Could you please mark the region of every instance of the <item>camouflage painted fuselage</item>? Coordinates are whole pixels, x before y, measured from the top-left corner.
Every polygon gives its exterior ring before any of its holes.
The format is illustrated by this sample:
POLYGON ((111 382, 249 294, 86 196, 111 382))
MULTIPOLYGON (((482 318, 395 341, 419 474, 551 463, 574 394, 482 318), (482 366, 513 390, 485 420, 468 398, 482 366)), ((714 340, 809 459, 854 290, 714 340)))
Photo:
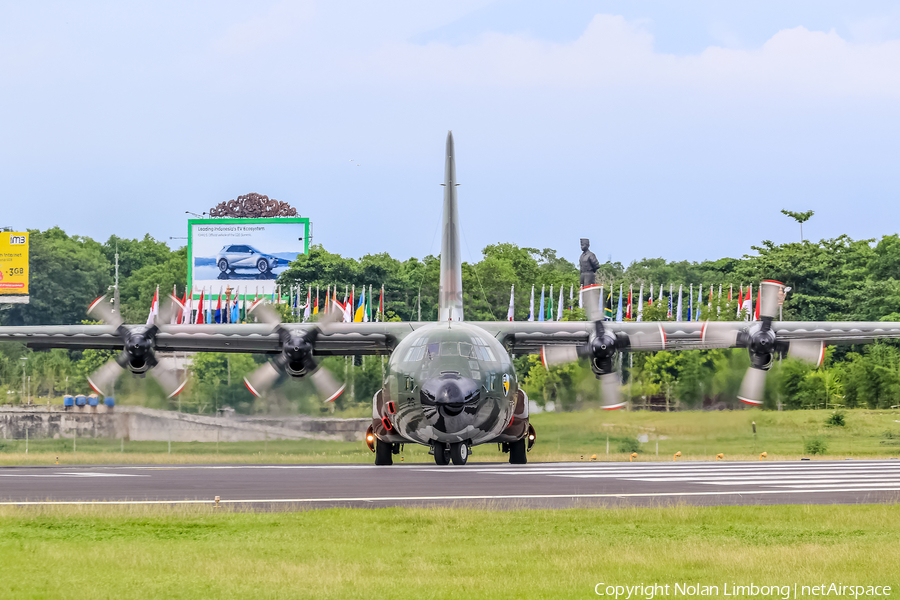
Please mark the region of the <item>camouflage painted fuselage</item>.
POLYGON ((424 327, 407 336, 392 353, 381 397, 376 397, 373 408, 373 418, 377 426, 382 418, 389 419, 391 428, 377 427, 375 432, 385 441, 410 441, 422 444, 464 442, 475 445, 496 439, 508 426, 513 416, 518 389, 514 368, 506 350, 495 338, 477 326, 459 322, 447 322, 424 327))

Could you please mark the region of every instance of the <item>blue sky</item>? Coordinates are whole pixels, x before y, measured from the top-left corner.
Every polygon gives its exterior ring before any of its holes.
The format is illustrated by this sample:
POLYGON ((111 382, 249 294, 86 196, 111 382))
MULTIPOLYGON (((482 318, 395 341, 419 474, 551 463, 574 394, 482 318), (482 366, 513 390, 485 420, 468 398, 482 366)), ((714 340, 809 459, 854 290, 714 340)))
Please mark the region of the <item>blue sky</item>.
POLYGON ((200 212, 243 193, 258 192, 289 202, 312 221, 314 241, 349 257, 385 251, 399 258, 437 253, 444 140, 448 128, 455 132, 464 258, 474 259, 485 244, 503 241, 556 249, 573 261, 579 254, 578 238, 589 237, 598 256, 624 262, 646 257, 698 260, 745 254, 762 239, 784 242, 799 238, 799 228, 778 210, 816 210, 804 229, 806 237, 876 237, 897 232, 900 144, 900 9, 892 2, 835 2, 819 0, 757 3, 634 1, 584 2, 312 2, 0 3, 0 184, 6 195, 0 207, 0 226, 41 229, 54 225, 92 237, 152 235, 160 239, 186 236, 186 210, 200 212))

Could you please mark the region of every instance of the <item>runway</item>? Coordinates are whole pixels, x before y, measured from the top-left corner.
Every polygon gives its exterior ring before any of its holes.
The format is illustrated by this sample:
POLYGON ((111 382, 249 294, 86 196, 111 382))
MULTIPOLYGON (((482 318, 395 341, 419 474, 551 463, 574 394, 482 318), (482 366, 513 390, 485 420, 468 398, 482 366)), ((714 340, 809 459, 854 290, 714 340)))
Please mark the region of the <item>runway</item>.
POLYGON ((886 503, 900 501, 900 460, 871 461, 724 462, 570 463, 534 463, 518 466, 500 463, 471 463, 461 467, 406 463, 382 468, 369 465, 207 465, 0 467, 0 505, 107 503, 111 504, 212 504, 218 495, 222 505, 245 509, 282 510, 339 507, 469 505, 499 508, 555 508, 601 506, 824 504, 886 503))

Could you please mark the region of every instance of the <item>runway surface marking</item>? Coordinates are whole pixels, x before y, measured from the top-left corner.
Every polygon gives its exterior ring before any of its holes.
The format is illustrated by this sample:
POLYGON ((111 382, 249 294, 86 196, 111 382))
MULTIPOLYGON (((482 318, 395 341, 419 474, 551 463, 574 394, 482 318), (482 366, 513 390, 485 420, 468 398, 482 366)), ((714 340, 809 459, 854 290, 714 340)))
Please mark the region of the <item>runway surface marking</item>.
POLYGON ((394 506, 462 502, 513 502, 528 506, 571 506, 587 500, 608 500, 617 504, 680 501, 698 504, 743 504, 897 502, 900 498, 900 460, 858 461, 735 462, 549 463, 514 465, 503 463, 471 463, 463 467, 400 463, 391 468, 363 465, 139 465, 0 467, 0 476, 6 477, 0 489, 0 505, 108 505, 127 504, 168 505, 210 505, 216 495, 226 505, 316 506, 394 506))
MULTIPOLYGON (((462 501, 568 499, 599 499, 709 496, 732 496, 770 494, 789 494, 846 491, 858 492, 863 491, 900 491, 900 486, 892 488, 854 489, 758 490, 726 491, 642 493, 584 494, 490 495, 414 496, 379 497, 306 498, 286 499, 264 499, 220 500, 220 504, 239 504, 326 503, 377 502, 462 501)), ((144 504, 155 505, 178 504, 215 504, 215 500, 152 500, 98 501, 24 501, 0 502, 0 506, 11 505, 136 505, 144 504)))

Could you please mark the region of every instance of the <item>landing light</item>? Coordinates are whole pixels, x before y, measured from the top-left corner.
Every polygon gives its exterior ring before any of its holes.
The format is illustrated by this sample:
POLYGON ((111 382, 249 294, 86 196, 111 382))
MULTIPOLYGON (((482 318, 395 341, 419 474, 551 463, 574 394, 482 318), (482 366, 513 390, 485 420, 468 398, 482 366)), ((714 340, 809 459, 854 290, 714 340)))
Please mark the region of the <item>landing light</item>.
POLYGON ((535 435, 531 434, 533 435, 529 435, 529 440, 533 440, 535 439, 535 435))
POLYGON ((374 436, 370 434, 370 435, 367 436, 367 440, 370 442, 372 442, 374 440, 374 436))

